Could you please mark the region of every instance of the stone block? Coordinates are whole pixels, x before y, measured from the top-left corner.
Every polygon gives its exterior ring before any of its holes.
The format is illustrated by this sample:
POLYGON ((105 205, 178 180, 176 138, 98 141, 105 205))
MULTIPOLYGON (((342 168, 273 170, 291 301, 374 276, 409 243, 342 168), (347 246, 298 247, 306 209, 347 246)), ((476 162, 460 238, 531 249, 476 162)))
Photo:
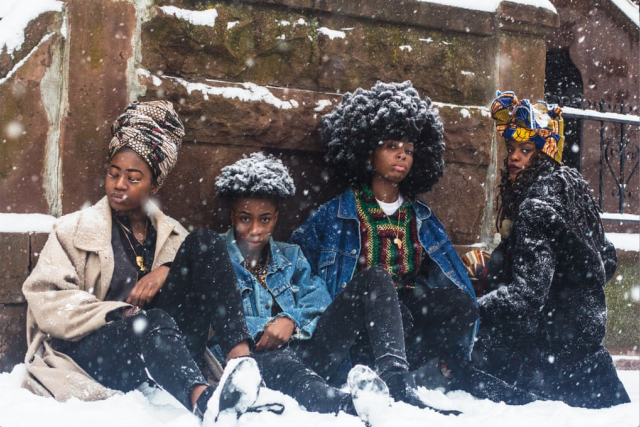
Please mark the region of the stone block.
POLYGON ((318 72, 318 85, 320 90, 341 92, 352 91, 359 87, 370 88, 379 80, 387 82, 411 80, 421 96, 429 96, 435 101, 465 105, 485 105, 491 100, 495 77, 491 71, 494 67, 493 57, 494 47, 493 39, 470 34, 437 31, 334 16, 322 16, 318 25, 333 30, 340 30, 344 35, 343 39, 322 33, 317 34, 322 59, 318 72))
POLYGON ((306 150, 320 150, 317 131, 321 115, 327 113, 340 97, 339 95, 282 88, 267 87, 210 80, 192 82, 165 76, 159 79, 161 84, 155 87, 152 78, 141 74, 140 80, 147 88, 147 95, 139 97, 141 101, 155 99, 160 95, 166 94, 168 100, 173 101, 186 128, 185 140, 213 144, 306 150))
POLYGON ((97 0, 89 2, 71 1, 67 3, 68 24, 73 35, 70 39, 69 56, 69 80, 68 101, 68 113, 62 126, 61 136, 62 170, 63 185, 62 202, 64 213, 76 211, 89 201, 95 201, 103 195, 103 185, 111 123, 120 115, 128 103, 127 66, 133 52, 131 39, 136 27, 136 13, 132 3, 112 0, 97 0))
POLYGON ((527 98, 533 100, 543 99, 544 93, 544 85, 546 57, 546 45, 543 39, 526 34, 504 32, 499 35, 499 64, 498 69, 500 86, 498 89, 502 91, 515 90, 519 99, 527 98))
POLYGON ((200 79, 205 78, 312 89, 316 87, 316 75, 319 58, 314 21, 301 13, 286 9, 263 6, 256 8, 241 4, 231 5, 217 4, 216 9, 218 14, 214 26, 194 25, 187 21, 165 13, 159 8, 155 8, 156 15, 142 26, 142 66, 153 72, 161 71, 165 74, 190 79, 200 79))
POLYGON ((362 2, 355 2, 348 0, 328 0, 316 1, 310 4, 309 0, 247 0, 247 3, 259 4, 264 3, 273 3, 294 8, 308 8, 316 12, 327 12, 333 15, 342 15, 356 17, 365 20, 374 20, 380 22, 388 22, 410 26, 414 26, 462 32, 468 32, 486 35, 491 35, 493 27, 492 13, 452 7, 445 5, 417 1, 413 0, 397 2, 391 2, 384 0, 377 0, 362 2))
POLYGON ((30 260, 29 243, 29 235, 26 233, 0 233, 0 259, 2 259, 2 268, 0 271, 0 304, 9 304, 24 303, 25 301, 22 291, 22 285, 29 273, 30 260))
MULTIPOLYGON (((54 35, 46 40, 39 38, 33 40, 28 34, 24 45, 43 43, 37 47, 33 46, 33 52, 19 68, 8 78, 0 76, 0 142, 0 211, 14 213, 49 213, 49 207, 44 192, 45 159, 47 155, 47 140, 49 129, 49 118, 43 102, 43 97, 47 96, 47 87, 42 84, 44 75, 52 65, 53 57, 65 41, 58 35, 54 35)), ((40 35, 38 30, 33 36, 40 35)))
POLYGON ((447 163, 445 169, 444 177, 433 187, 432 191, 420 196, 430 205, 445 228, 452 242, 458 245, 467 245, 480 242, 482 221, 487 199, 487 189, 485 184, 487 179, 487 168, 482 166, 476 166, 457 163, 447 163))
POLYGON ((43 248, 48 238, 49 234, 45 233, 35 233, 30 235, 30 271, 33 271, 38 261, 43 248))
POLYGON ((447 106, 436 103, 444 126, 446 147, 445 154, 445 162, 488 166, 491 162, 491 144, 494 134, 494 125, 487 108, 468 108, 447 106))
POLYGON ((23 363, 27 348, 26 337, 26 304, 14 305, 5 305, 0 303, 0 372, 10 372, 16 364, 23 363))
POLYGON ((25 30, 24 37, 24 41, 21 47, 10 54, 8 52, 7 45, 0 49, 0 79, 4 78, 18 63, 26 58, 37 46, 43 39, 46 35, 55 30, 54 28, 59 26, 61 19, 61 14, 57 12, 45 12, 29 22, 25 30))

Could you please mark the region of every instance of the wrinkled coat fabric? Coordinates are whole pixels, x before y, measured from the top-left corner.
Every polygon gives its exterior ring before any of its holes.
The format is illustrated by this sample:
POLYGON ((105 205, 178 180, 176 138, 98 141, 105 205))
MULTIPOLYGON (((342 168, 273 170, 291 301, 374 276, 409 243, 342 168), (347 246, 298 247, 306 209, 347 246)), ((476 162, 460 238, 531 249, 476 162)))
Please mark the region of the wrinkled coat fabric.
POLYGON ((513 219, 510 235, 495 249, 488 266, 488 294, 479 299, 481 322, 479 341, 474 352, 474 362, 483 369, 509 382, 548 398, 562 400, 574 406, 603 407, 628 401, 628 397, 617 376, 611 357, 602 345, 606 322, 605 284, 613 275, 616 268, 616 254, 614 246, 603 237, 597 240, 594 233, 601 233, 596 223, 586 226, 577 208, 577 199, 583 198, 588 188, 576 172, 564 167, 544 165, 533 185, 529 188, 513 219))
MULTIPOLYGON (((124 302, 104 301, 113 275, 114 259, 111 243, 111 210, 106 196, 96 204, 86 209, 61 217, 51 232, 35 268, 23 285, 23 292, 28 303, 27 322, 27 336, 28 348, 25 360, 27 372, 22 385, 37 394, 54 397, 58 400, 64 401, 73 397, 83 400, 100 400, 117 393, 103 386, 93 379, 67 356, 51 348, 52 339, 77 341, 107 324, 106 315, 117 308, 130 306, 124 302)), ((164 214, 152 203, 149 208, 149 217, 157 232, 156 248, 153 269, 173 260, 180 245, 188 233, 179 223, 164 214)))

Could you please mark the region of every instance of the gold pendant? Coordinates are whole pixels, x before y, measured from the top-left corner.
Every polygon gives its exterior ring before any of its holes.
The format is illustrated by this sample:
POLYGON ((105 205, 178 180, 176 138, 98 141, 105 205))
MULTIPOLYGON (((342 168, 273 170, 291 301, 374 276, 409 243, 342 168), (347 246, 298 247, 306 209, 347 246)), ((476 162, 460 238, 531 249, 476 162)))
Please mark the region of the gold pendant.
POLYGON ((397 237, 396 237, 393 242, 397 247, 399 251, 400 250, 402 249, 402 241, 397 237))
POLYGON ((140 270, 144 272, 145 271, 147 270, 145 266, 144 265, 143 261, 144 261, 142 256, 136 256, 136 260, 138 267, 139 265, 140 270))

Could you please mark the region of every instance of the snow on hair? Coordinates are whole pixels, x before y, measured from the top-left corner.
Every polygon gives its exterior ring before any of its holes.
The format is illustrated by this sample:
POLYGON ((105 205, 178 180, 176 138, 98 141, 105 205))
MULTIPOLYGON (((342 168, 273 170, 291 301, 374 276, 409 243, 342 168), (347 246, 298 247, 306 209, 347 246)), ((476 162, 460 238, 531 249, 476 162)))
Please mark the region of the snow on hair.
POLYGON ((287 168, 283 164, 281 160, 271 156, 267 156, 259 152, 243 158, 231 165, 222 168, 221 173, 216 179, 216 187, 218 196, 224 199, 234 199, 246 197, 256 197, 279 200, 292 197, 295 193, 295 186, 287 168))
POLYGON ((433 109, 429 97, 422 101, 409 80, 402 83, 377 83, 370 91, 360 88, 343 96, 342 101, 331 113, 323 116, 321 127, 321 139, 325 149, 325 160, 329 166, 352 183, 371 183, 372 172, 366 161, 374 150, 385 140, 395 140, 414 142, 414 163, 409 175, 400 184, 402 192, 409 197, 414 196, 418 193, 429 191, 442 176, 444 169, 443 152, 444 154, 443 129, 437 110, 433 109))

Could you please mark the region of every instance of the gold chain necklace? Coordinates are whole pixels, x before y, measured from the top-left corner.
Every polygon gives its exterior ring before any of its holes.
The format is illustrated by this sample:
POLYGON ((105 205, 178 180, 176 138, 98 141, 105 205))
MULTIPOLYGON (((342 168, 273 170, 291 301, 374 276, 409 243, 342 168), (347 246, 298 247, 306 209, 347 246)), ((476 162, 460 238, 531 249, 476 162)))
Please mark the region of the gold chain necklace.
MULTIPOLYGON (((400 225, 400 219, 401 215, 400 208, 398 208, 398 222, 394 231, 395 235, 393 242, 397 247, 399 251, 400 250, 402 249, 402 241, 399 237, 400 231, 401 230, 400 225)), ((393 230, 393 225, 391 221, 390 216, 386 214, 387 213, 383 211, 389 223, 393 230)), ((403 223, 403 227, 404 229, 404 225, 403 223)))
MULTIPOLYGON (((397 211, 398 215, 398 221, 396 227, 394 231, 395 237, 393 241, 393 243, 397 246, 398 250, 402 250, 402 241, 399 237, 400 231, 401 230, 400 225, 401 212, 402 202, 398 207, 397 211)), ((382 210, 386 217, 393 231, 393 225, 391 221, 390 216, 383 210, 381 206, 380 205, 380 209, 382 210)), ((404 222, 403 224, 403 229, 404 227, 404 222)), ((376 197, 376 201, 378 201, 377 199, 376 197)))
MULTIPOLYGON (((119 226, 123 229, 126 238, 132 250, 133 250, 137 265, 138 265, 141 271, 145 272, 147 269, 144 263, 144 257, 138 255, 133 244, 132 243, 128 235, 128 233, 134 234, 125 226, 114 216, 114 218, 119 226)), ((147 231, 148 227, 148 223, 145 232, 143 243, 146 239, 147 231)), ((135 234, 134 237, 135 239, 135 234)))

